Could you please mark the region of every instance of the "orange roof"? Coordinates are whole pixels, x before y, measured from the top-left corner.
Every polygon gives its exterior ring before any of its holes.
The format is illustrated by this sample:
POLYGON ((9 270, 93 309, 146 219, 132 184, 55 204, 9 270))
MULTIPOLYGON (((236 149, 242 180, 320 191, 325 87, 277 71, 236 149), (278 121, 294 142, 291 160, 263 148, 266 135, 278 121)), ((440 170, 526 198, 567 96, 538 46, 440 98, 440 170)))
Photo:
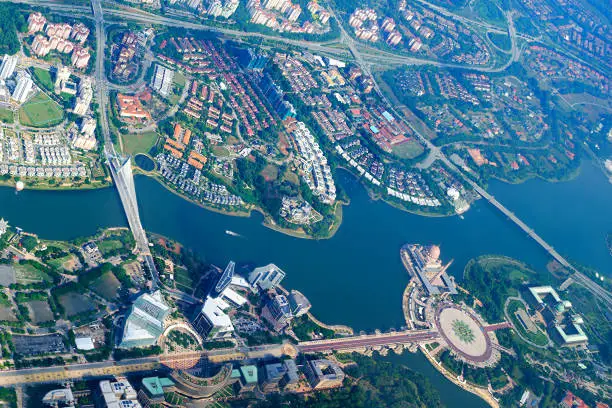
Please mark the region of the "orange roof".
MULTIPOLYGON (((169 151, 172 155, 179 159, 182 158, 183 154, 183 153, 173 148, 173 147, 166 143, 164 146, 164 149, 169 151)), ((170 140, 169 138, 168 140, 170 140)))
POLYGON ((171 146, 181 151, 184 151, 185 147, 183 144, 170 138, 169 138, 167 139, 166 140, 166 144, 171 146))
POLYGON ((189 144, 192 133, 191 130, 187 129, 186 129, 184 134, 182 142, 184 145, 188 145, 189 144))
POLYGON ((150 114, 145 110, 137 96, 130 96, 121 94, 117 94, 117 101, 119 106, 120 116, 124 117, 128 117, 145 118, 150 119, 150 114))
POLYGON ((179 141, 180 140, 180 136, 182 132, 182 128, 180 124, 178 123, 176 124, 175 124, 173 136, 175 140, 179 141))
POLYGON ((190 157, 187 163, 192 166, 200 170, 203 168, 204 164, 190 157))
POLYGON ((198 153, 194 151, 191 151, 190 154, 189 158, 195 160, 196 160, 204 164, 207 162, 207 158, 201 154, 198 153))

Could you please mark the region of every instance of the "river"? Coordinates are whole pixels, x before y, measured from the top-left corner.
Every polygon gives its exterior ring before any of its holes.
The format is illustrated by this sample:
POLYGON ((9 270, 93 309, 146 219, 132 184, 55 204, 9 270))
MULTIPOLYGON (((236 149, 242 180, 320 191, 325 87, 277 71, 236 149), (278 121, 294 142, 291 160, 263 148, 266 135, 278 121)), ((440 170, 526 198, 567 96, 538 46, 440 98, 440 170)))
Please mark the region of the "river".
MULTIPOLYGON (((399 260, 399 248, 406 242, 439 244, 443 261, 455 260, 449 271, 460 279, 463 268, 469 259, 484 254, 501 254, 519 259, 542 271, 549 258, 546 253, 520 230, 484 200, 477 201, 463 217, 431 218, 405 213, 382 202, 371 200, 363 187, 348 173, 342 172, 339 179, 351 198, 351 205, 344 207, 344 221, 333 238, 319 241, 299 239, 276 232, 261 225, 262 217, 255 213, 251 218, 231 217, 205 210, 174 195, 150 178, 139 176, 136 181, 142 220, 146 229, 175 239, 215 264, 224 265, 230 259, 258 264, 275 263, 288 272, 283 286, 301 290, 313 303, 312 313, 325 322, 347 324, 359 330, 398 328, 403 325, 401 297, 409 278, 399 260), (226 229, 239 233, 240 237, 228 235, 226 229)), ((603 175, 590 164, 585 164, 580 175, 573 181, 555 184, 537 180, 514 186, 495 182, 490 185, 494 195, 514 211, 563 254, 582 263, 595 266, 602 272, 612 272, 612 260, 605 247, 605 233, 612 230, 612 217, 605 217, 612 205, 612 189, 603 175)), ((112 188, 90 191, 23 191, 17 194, 11 188, 0 188, 0 217, 43 238, 64 240, 94 234, 98 228, 127 225, 117 194, 112 188)))
MULTIPOLYGON (((345 207, 343 223, 333 238, 319 241, 299 239, 270 230, 262 225, 262 217, 256 213, 251 218, 232 217, 208 211, 184 200, 165 189, 153 179, 141 176, 135 179, 143 223, 147 230, 175 239, 215 264, 223 265, 230 260, 263 264, 274 262, 288 273, 283 286, 301 290, 313 302, 312 312, 324 322, 350 325, 359 330, 398 328, 404 324, 401 303, 402 294, 409 277, 400 263, 399 248, 406 242, 440 244, 444 261, 455 260, 449 271, 460 280, 463 269, 469 259, 484 254, 501 254, 521 260, 542 271, 549 258, 540 247, 484 200, 477 201, 463 217, 427 218, 400 211, 380 201, 373 201, 355 178, 346 172, 340 172, 339 181, 351 197, 351 204, 345 207), (226 229, 239 233, 239 237, 226 234, 226 229)), ((498 199, 521 217, 563 254, 581 263, 594 266, 608 275, 612 269, 612 260, 605 247, 605 234, 612 229, 612 217, 608 216, 612 203, 612 188, 602 173, 589 163, 585 163, 579 177, 566 183, 549 183, 535 179, 517 186, 493 181, 489 189, 498 199)), ((14 225, 38 234, 41 238, 64 240, 93 234, 100 228, 127 225, 117 194, 113 188, 91 191, 23 191, 17 194, 10 188, 0 188, 0 215, 14 225)), ((445 379, 436 377, 434 383, 450 385, 445 379)))

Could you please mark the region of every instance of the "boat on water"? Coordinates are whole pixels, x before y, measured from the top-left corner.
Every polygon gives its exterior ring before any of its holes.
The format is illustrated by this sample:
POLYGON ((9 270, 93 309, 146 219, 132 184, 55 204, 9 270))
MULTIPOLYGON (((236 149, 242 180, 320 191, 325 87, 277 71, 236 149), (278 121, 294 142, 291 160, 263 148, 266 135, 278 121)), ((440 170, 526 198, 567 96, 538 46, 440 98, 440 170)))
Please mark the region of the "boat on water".
POLYGON ((240 237, 241 235, 237 233, 230 230, 226 230, 225 233, 228 235, 236 237, 240 237))

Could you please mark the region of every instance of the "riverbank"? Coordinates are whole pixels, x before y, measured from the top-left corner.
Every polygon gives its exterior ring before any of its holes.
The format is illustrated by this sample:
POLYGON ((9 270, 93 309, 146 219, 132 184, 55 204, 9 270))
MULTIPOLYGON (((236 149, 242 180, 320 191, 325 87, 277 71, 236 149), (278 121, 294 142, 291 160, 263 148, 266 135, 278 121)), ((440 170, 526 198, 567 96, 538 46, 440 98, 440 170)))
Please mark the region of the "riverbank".
POLYGON ((185 200, 186 201, 206 210, 225 215, 238 217, 251 218, 253 211, 262 215, 263 219, 262 225, 272 230, 291 237, 314 240, 323 239, 329 239, 333 237, 339 228, 342 222, 342 206, 350 203, 339 200, 335 204, 335 220, 326 236, 320 237, 315 237, 306 233, 301 228, 296 230, 282 227, 275 223, 271 216, 258 206, 254 206, 246 211, 235 211, 222 209, 207 205, 201 202, 199 202, 172 188, 160 178, 159 174, 155 172, 146 172, 140 169, 139 174, 153 179, 168 191, 185 200))
POLYGON ((437 371, 443 375, 447 379, 462 389, 476 395, 486 402, 491 408, 499 408, 500 406, 498 401, 494 399, 487 389, 475 386, 465 381, 461 381, 449 371, 445 369, 441 362, 437 361, 433 356, 432 357, 424 346, 419 346, 422 353, 437 371))
MULTIPOLYGON (((82 183, 77 186, 73 185, 61 184, 53 185, 40 183, 40 184, 29 185, 25 181, 25 189, 41 191, 69 191, 90 190, 94 190, 107 188, 113 185, 110 181, 106 183, 98 183, 96 182, 88 184, 82 183)), ((15 188, 17 181, 14 181, 14 178, 9 180, 0 180, 0 187, 4 187, 15 188)))

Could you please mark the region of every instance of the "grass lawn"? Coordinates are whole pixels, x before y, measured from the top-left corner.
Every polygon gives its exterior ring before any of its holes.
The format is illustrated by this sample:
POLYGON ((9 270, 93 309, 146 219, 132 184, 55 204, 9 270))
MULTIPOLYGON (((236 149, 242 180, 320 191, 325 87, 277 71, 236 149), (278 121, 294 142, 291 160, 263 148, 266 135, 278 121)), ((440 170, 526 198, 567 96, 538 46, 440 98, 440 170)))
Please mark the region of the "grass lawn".
POLYGON ((219 146, 214 146, 212 149, 213 154, 217 157, 228 157, 230 153, 229 152, 225 147, 219 146))
POLYGON ((55 269, 60 270, 64 269, 68 270, 65 266, 66 263, 73 260, 74 256, 71 254, 62 257, 50 260, 47 263, 55 269))
POLYGON ((123 248, 123 244, 121 241, 117 240, 105 240, 98 242, 97 245, 102 255, 104 255, 109 252, 117 249, 121 249, 123 248))
POLYGON ((33 73, 39 84, 41 85, 49 91, 52 91, 54 88, 54 82, 49 71, 40 68, 34 67, 33 69, 33 73))
POLYGON ((95 306, 95 302, 88 296, 75 292, 70 292, 63 295, 59 296, 59 301, 65 311, 67 316, 71 316, 92 310, 94 310, 95 306))
POLYGON ((13 112, 9 109, 4 108, 0 108, 0 122, 12 124, 14 121, 13 112))
POLYGON ((508 314, 515 328, 520 332, 522 336, 533 342, 534 344, 542 346, 546 346, 548 343, 548 339, 545 333, 538 327, 537 331, 533 332, 526 330, 517 317, 516 318, 515 312, 520 309, 526 310, 522 302, 516 300, 512 300, 508 305, 508 314))
POLYGON ((48 97, 45 93, 39 92, 22 106, 19 112, 19 118, 22 125, 36 127, 48 127, 53 126, 61 122, 64 116, 62 108, 55 102, 48 97))
POLYGON ((176 285, 182 287, 179 289, 186 289, 190 292, 193 291, 193 282, 189 273, 186 269, 177 267, 174 271, 174 278, 176 285))
POLYGON ((262 170, 261 174, 267 182, 268 181, 273 181, 277 179, 278 175, 278 168, 273 165, 269 164, 262 170))
POLYGON ((113 301, 116 300, 121 285, 119 281, 112 272, 107 272, 94 281, 91 286, 92 290, 105 299, 109 301, 113 301))
POLYGON ((493 44, 503 50, 508 51, 511 49, 511 41, 509 36, 505 34, 501 34, 492 32, 488 32, 490 33, 487 33, 488 38, 493 42, 493 44))
POLYGON ((299 181, 299 176, 295 173, 288 170, 287 170, 284 175, 284 180, 288 181, 293 184, 299 186, 300 180, 299 181))
POLYGON ((122 135, 123 146, 124 152, 129 154, 134 155, 138 153, 148 153, 151 148, 155 145, 159 136, 155 131, 141 133, 122 135))
POLYGON ((424 152, 424 148, 421 144, 414 140, 411 139, 403 143, 393 146, 392 150, 394 154, 400 158, 407 159, 412 159, 418 156, 424 152))
POLYGON ((45 281, 51 282, 52 280, 46 273, 38 269, 30 264, 20 264, 14 266, 16 280, 18 284, 28 284, 45 281))

